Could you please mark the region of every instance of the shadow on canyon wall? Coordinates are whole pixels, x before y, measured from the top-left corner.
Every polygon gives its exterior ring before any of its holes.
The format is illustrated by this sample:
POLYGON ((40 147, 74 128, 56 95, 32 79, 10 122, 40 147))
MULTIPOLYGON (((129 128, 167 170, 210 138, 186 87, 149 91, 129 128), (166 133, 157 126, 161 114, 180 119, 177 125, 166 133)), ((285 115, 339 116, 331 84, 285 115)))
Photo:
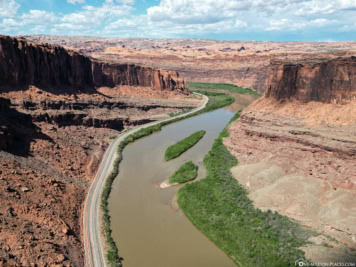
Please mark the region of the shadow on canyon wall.
POLYGON ((42 140, 46 140, 53 143, 53 141, 50 137, 40 131, 42 130, 32 122, 31 116, 20 112, 11 107, 11 100, 4 98, 0 98, 0 150, 3 150, 18 156, 26 157, 31 156, 30 149, 30 143, 40 139, 42 140))

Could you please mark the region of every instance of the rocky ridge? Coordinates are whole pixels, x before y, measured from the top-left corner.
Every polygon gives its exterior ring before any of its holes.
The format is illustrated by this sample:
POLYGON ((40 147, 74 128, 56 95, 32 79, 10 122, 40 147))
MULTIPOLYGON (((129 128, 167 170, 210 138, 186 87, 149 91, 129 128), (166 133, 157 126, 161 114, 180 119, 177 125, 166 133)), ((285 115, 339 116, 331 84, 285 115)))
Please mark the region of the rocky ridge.
POLYGON ((231 83, 241 86, 251 88, 263 94, 268 87, 270 61, 280 60, 294 62, 311 58, 320 60, 324 58, 331 59, 356 55, 356 42, 269 42, 247 41, 231 41, 196 39, 161 39, 139 38, 111 38, 34 35, 25 37, 27 39, 65 46, 98 59, 108 60, 119 63, 137 64, 176 71, 184 75, 186 81, 222 83, 231 83))
POLYGON ((187 88, 183 78, 177 72, 171 71, 170 72, 132 64, 116 64, 98 61, 73 51, 67 50, 62 47, 52 45, 35 43, 19 37, 19 39, 6 36, 0 36, 0 86, 21 86, 34 85, 45 88, 62 87, 75 87, 75 91, 89 91, 94 87, 101 87, 106 86, 113 87, 121 85, 140 86, 146 86, 162 90, 168 90, 172 91, 177 90, 187 93, 187 88))
POLYGON ((356 174, 354 166, 356 166, 356 108, 355 57, 344 58, 287 62, 283 61, 275 61, 271 68, 268 89, 265 95, 243 111, 239 120, 232 124, 229 130, 231 135, 224 140, 225 145, 239 161, 239 165, 233 168, 232 172, 236 178, 247 190, 255 205, 263 210, 271 209, 290 217, 310 227, 318 233, 310 245, 304 248, 307 258, 315 262, 356 262, 356 230, 355 225, 356 211, 353 204, 356 200, 356 174))
POLYGON ((271 70, 269 80, 269 85, 265 94, 266 98, 271 97, 277 100, 288 99, 293 98, 304 102, 317 101, 330 103, 331 102, 349 102, 356 97, 356 56, 332 59, 325 59, 323 60, 310 58, 306 60, 295 62, 271 61, 271 70))

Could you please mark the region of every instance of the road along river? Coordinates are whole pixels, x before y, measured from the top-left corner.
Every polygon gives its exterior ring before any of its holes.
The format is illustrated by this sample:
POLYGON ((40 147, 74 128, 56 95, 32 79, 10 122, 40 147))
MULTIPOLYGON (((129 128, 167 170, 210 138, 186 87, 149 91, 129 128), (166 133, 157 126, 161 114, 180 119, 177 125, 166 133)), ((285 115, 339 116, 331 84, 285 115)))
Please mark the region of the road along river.
POLYGON ((124 258, 124 267, 138 267, 142 266, 151 267, 197 267, 236 266, 233 262, 217 247, 192 225, 179 208, 176 202, 176 194, 180 186, 174 186, 163 190, 158 186, 163 182, 185 162, 190 160, 199 165, 199 180, 205 176, 205 169, 203 163, 203 159, 210 149, 214 141, 238 109, 242 109, 254 100, 255 96, 238 95, 233 106, 203 114, 163 127, 162 131, 136 141, 125 148, 123 152, 123 160, 120 164, 120 172, 113 185, 109 201, 112 235, 119 249, 120 256, 124 258), (167 147, 199 130, 205 130, 207 133, 199 143, 176 159, 166 162, 164 160, 164 153, 167 147))

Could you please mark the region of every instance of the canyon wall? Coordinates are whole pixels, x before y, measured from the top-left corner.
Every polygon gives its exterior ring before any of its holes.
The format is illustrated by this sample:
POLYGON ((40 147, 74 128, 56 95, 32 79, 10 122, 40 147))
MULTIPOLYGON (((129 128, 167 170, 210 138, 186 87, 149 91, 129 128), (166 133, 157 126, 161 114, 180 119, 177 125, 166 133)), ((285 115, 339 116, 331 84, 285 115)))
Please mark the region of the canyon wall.
POLYGON ((180 73, 173 71, 164 71, 132 64, 119 64, 107 63, 93 60, 91 66, 93 78, 93 84, 98 87, 105 86, 114 87, 118 85, 125 85, 142 86, 151 87, 162 90, 179 90, 187 92, 187 88, 183 77, 178 74, 180 73))
POLYGON ((0 150, 12 151, 14 153, 16 152, 10 149, 17 145, 21 147, 21 153, 25 151, 32 140, 35 136, 39 137, 38 129, 32 122, 32 118, 30 115, 22 113, 11 107, 11 101, 8 99, 0 97, 0 150))
POLYGON ((120 85, 144 86, 153 87, 160 90, 176 90, 187 92, 187 88, 183 78, 177 72, 158 70, 147 67, 143 67, 132 64, 113 64, 101 62, 82 55, 76 52, 67 50, 62 47, 45 44, 40 44, 28 41, 22 38, 13 38, 6 36, 0 36, 0 85, 5 86, 18 86, 35 85, 45 87, 70 87, 79 91, 87 90, 88 88, 105 86, 114 87, 120 85))
POLYGON ((352 57, 320 60, 315 61, 311 59, 300 62, 293 63, 289 63, 277 61, 272 61, 268 87, 265 96, 274 98, 278 100, 294 98, 304 102, 314 101, 331 103, 332 102, 348 102, 356 97, 356 57, 352 57))
POLYGON ((345 261, 356 262, 356 258, 353 251, 356 247, 356 228, 354 222, 356 211, 351 208, 356 200, 355 194, 356 176, 355 168, 356 160, 356 57, 346 57, 342 58, 319 60, 312 58, 307 60, 283 61, 272 61, 268 87, 265 96, 256 101, 241 113, 240 119, 233 123, 229 129, 230 135, 223 142, 240 163, 232 169, 233 175, 249 193, 249 197, 259 209, 276 211, 316 230, 318 237, 307 247, 303 248, 307 259, 313 262, 332 262, 345 261), (322 240, 326 246, 320 244, 316 239, 322 240), (336 246, 334 240, 340 242, 336 246))
POLYGON ((0 118, 0 150, 4 150, 7 149, 8 145, 12 138, 9 136, 8 131, 8 126, 6 125, 5 124, 3 117, 3 113, 7 113, 10 109, 11 102, 10 101, 10 100, 3 98, 0 97, 0 114, 2 115, 0 118))

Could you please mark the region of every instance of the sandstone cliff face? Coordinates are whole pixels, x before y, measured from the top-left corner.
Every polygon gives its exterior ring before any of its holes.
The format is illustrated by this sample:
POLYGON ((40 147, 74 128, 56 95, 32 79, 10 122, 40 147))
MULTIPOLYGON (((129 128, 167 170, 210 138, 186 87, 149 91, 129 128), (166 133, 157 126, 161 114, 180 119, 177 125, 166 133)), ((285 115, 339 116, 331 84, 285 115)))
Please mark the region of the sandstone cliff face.
POLYGON ((176 72, 172 71, 165 71, 153 69, 149 67, 144 67, 132 64, 111 64, 98 61, 92 61, 93 84, 98 87, 105 86, 113 87, 119 85, 125 85, 142 86, 151 87, 162 90, 178 90, 186 92, 187 88, 183 77, 176 72))
POLYGON ((278 100, 294 98, 304 102, 315 101, 331 103, 332 102, 348 102, 356 97, 356 57, 350 57, 346 58, 340 58, 315 62, 311 60, 298 63, 286 63, 278 61, 272 61, 268 87, 264 97, 273 97, 278 100))
POLYGON ((5 86, 19 86, 34 85, 48 87, 71 87, 79 91, 91 88, 95 86, 99 87, 104 86, 114 87, 120 85, 130 85, 149 86, 161 90, 178 90, 188 92, 183 78, 176 72, 170 72, 129 64, 112 64, 100 62, 72 51, 68 51, 62 47, 43 44, 32 43, 22 38, 18 39, 5 36, 0 36, 0 85, 5 86))
POLYGON ((24 39, 18 39, 5 36, 0 36, 0 85, 22 86, 32 84, 44 86, 76 86, 84 88, 92 85, 91 64, 90 59, 77 53, 67 52, 64 48, 55 46, 42 45, 29 42, 24 39))
POLYGON ((317 242, 313 245, 305 249, 307 259, 313 262, 331 262, 349 258, 351 263, 356 261, 355 254, 351 250, 355 248, 356 228, 354 222, 356 212, 350 208, 355 201, 356 174, 354 170, 356 163, 356 140, 355 136, 356 126, 356 57, 350 57, 324 60, 310 59, 288 63, 281 61, 272 61, 268 87, 264 98, 259 99, 243 111, 239 119, 229 127, 230 136, 224 140, 224 144, 239 161, 239 165, 231 169, 233 175, 249 193, 249 197, 257 208, 275 211, 292 218, 309 227, 318 233, 338 240, 339 245, 335 246, 332 240, 328 238, 323 241, 330 245, 327 249, 317 242))

